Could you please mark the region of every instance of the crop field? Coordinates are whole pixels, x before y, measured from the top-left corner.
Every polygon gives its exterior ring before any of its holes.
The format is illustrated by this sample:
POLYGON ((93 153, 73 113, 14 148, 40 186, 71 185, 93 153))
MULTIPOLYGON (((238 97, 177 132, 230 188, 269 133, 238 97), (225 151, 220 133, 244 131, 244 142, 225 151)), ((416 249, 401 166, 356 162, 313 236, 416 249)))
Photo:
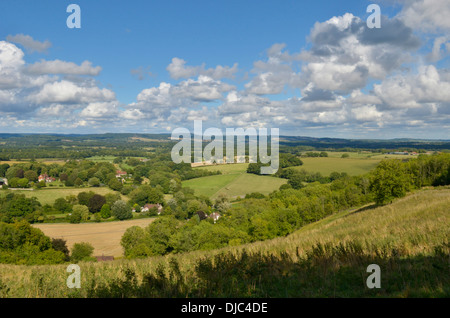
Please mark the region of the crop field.
POLYGON ((60 238, 67 241, 67 246, 71 249, 74 243, 87 242, 91 243, 94 248, 94 255, 99 256, 103 255, 108 256, 121 257, 123 253, 120 243, 121 238, 127 229, 133 226, 145 227, 153 221, 153 218, 144 218, 135 220, 112 222, 77 224, 35 224, 33 226, 42 230, 44 234, 52 238, 60 238))
MULTIPOLYGON (((88 188, 60 188, 52 189, 50 188, 30 191, 28 190, 14 190, 14 193, 19 194, 25 194, 26 197, 36 197, 42 205, 48 204, 53 205, 54 201, 59 198, 64 198, 70 195, 74 195, 76 196, 81 192, 87 192, 91 191, 103 195, 116 192, 106 187, 90 187, 88 188)), ((122 199, 126 201, 128 200, 126 196, 121 195, 122 199)), ((7 191, 0 191, 0 195, 4 195, 7 191)))

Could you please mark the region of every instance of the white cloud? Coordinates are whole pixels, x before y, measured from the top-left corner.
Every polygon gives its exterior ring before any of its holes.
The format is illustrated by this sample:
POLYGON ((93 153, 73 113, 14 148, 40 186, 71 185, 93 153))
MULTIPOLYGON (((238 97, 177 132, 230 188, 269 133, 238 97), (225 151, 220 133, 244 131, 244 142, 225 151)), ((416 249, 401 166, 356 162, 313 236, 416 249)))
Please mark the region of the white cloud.
POLYGON ((402 0, 403 6, 402 10, 399 14, 399 16, 409 27, 427 32, 441 32, 450 30, 450 2, 447 0, 402 0))
POLYGON ((76 75, 83 75, 98 76, 102 69, 101 66, 93 67, 91 61, 84 61, 80 66, 72 62, 67 62, 59 60, 49 61, 42 60, 26 67, 27 72, 37 75, 48 74, 53 74, 76 75))
POLYGON ((94 102, 111 101, 115 99, 115 93, 110 90, 92 86, 83 87, 71 82, 64 80, 46 84, 35 94, 31 95, 26 99, 37 104, 50 103, 67 103, 74 104, 94 102))
POLYGON ((232 67, 219 65, 215 68, 205 69, 205 65, 203 64, 200 66, 186 66, 186 61, 182 59, 175 57, 169 65, 168 64, 167 70, 172 78, 175 79, 187 78, 196 77, 200 75, 204 75, 216 80, 227 78, 233 78, 235 73, 238 71, 238 66, 236 62, 232 67))
POLYGON ((51 42, 47 41, 41 42, 33 39, 31 36, 22 34, 18 34, 13 36, 9 35, 6 37, 7 41, 19 44, 26 48, 29 52, 41 52, 39 53, 45 52, 52 46, 51 42))

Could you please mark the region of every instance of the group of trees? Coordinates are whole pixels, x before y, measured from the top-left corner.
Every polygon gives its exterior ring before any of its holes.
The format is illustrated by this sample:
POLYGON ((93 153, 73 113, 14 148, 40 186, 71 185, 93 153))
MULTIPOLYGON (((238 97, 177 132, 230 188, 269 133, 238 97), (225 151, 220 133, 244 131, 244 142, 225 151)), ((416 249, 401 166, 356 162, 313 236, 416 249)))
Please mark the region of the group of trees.
POLYGON ((64 239, 51 239, 45 235, 41 230, 33 227, 26 220, 22 220, 11 224, 0 222, 0 263, 7 264, 39 265, 54 264, 61 264, 67 262, 91 261, 96 259, 92 257, 94 249, 90 243, 75 243, 70 252, 64 239))
POLYGON ((67 255, 53 246, 50 238, 44 235, 41 230, 31 227, 29 223, 24 220, 13 224, 0 223, 0 263, 15 264, 24 264, 28 265, 39 264, 59 264, 65 262, 67 258, 67 255))
MULTIPOLYGON (((382 161, 373 172, 367 175, 351 177, 344 173, 332 173, 329 177, 295 188, 289 184, 267 196, 256 193, 249 195, 235 208, 228 204, 220 208, 223 202, 219 199, 211 206, 195 197, 190 197, 189 193, 182 195, 189 196, 182 209, 187 212, 187 222, 170 213, 154 222, 144 229, 136 227, 128 229, 122 238, 121 244, 127 257, 141 257, 199 250, 217 249, 222 247, 263 240, 284 236, 309 223, 314 222, 341 210, 366 204, 374 201, 379 204, 383 204, 394 198, 404 196, 411 188, 420 186, 450 184, 450 154, 443 154, 431 156, 424 156, 405 162, 395 159, 382 161), (222 216, 215 225, 210 218, 201 217, 205 210, 210 212, 212 208, 221 211, 222 216)), ((301 182, 312 176, 305 172, 299 171, 304 177, 301 182)), ((176 197, 182 197, 180 192, 176 197)))
POLYGON ((417 159, 402 161, 394 159, 390 160, 384 160, 370 173, 370 190, 374 193, 376 204, 384 204, 389 202, 396 198, 405 196, 407 192, 413 189, 418 189, 425 186, 437 186, 450 184, 450 154, 443 153, 432 155, 420 155, 417 159))
POLYGON ((172 215, 164 216, 151 224, 145 229, 135 228, 127 230, 122 239, 122 244, 126 257, 143 257, 153 255, 160 255, 198 250, 205 250, 263 240, 286 235, 304 225, 322 218, 342 209, 371 202, 372 198, 367 188, 367 181, 360 177, 343 176, 327 184, 316 183, 298 190, 290 188, 274 192, 267 197, 256 193, 251 194, 236 207, 232 207, 225 198, 218 198, 215 203, 210 206, 199 200, 188 200, 185 208, 189 213, 187 222, 172 215), (220 211, 221 216, 216 224, 209 218, 201 217, 202 213, 195 213, 195 211, 210 211, 220 211))
MULTIPOLYGON (((290 167, 300 166, 304 164, 303 163, 297 156, 290 153, 280 153, 279 158, 279 169, 275 176, 279 176, 279 173, 284 169, 290 167)), ((247 173, 250 173, 260 175, 261 173, 261 167, 265 166, 269 166, 271 164, 264 164, 258 161, 257 163, 250 163, 247 169, 247 173)))
POLYGON ((32 223, 42 221, 44 220, 44 214, 42 211, 42 207, 39 201, 35 197, 28 198, 23 194, 8 193, 5 195, 0 197, 0 222, 4 222, 11 223, 18 220, 24 219, 32 223))

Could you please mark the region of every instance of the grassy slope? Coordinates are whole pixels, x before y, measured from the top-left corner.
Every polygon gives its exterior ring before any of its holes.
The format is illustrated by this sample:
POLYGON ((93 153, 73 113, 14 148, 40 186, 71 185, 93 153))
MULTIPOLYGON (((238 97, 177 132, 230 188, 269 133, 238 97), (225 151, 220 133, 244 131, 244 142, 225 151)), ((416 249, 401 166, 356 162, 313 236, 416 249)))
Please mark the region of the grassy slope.
MULTIPOLYGON (((384 207, 367 207, 356 210, 342 212, 305 227, 286 237, 213 251, 200 251, 172 256, 133 260, 119 260, 108 263, 82 263, 82 286, 109 284, 114 279, 124 277, 120 269, 128 268, 134 270, 140 279, 144 273, 154 273, 158 264, 166 264, 172 258, 177 260, 186 279, 194 279, 192 272, 195 264, 201 259, 228 252, 238 256, 243 251, 273 255, 275 262, 267 263, 271 279, 270 284, 264 286, 264 279, 258 286, 258 280, 242 282, 248 292, 230 290, 231 295, 235 297, 256 296, 284 297, 351 296, 389 296, 393 297, 442 295, 448 292, 449 279, 447 270, 438 263, 433 255, 434 248, 449 240, 450 234, 449 220, 450 200, 450 188, 435 190, 421 190, 384 207), (382 275, 383 287, 381 291, 369 290, 363 286, 367 275, 364 269, 374 261, 371 257, 346 255, 342 260, 324 257, 318 257, 312 267, 303 267, 294 263, 307 255, 307 251, 318 243, 335 245, 348 242, 359 242, 367 255, 376 255, 388 250, 396 252, 396 258, 377 259, 384 271, 382 275), (283 253, 291 259, 287 265, 276 261, 283 253), (384 286, 387 281, 393 285, 384 286)), ((0 265, 0 279, 7 288, 3 288, 4 296, 21 297, 64 297, 71 291, 64 287, 67 276, 65 271, 66 265, 56 266, 24 266, 0 265), (9 287, 9 293, 4 292, 9 287)), ((82 288, 76 296, 86 297, 87 290, 82 288)), ((235 266, 238 270, 242 265, 239 261, 235 266)), ((448 252, 441 259, 448 259, 448 252)), ((257 267, 265 264, 255 263, 257 267)), ((219 279, 226 279, 222 275, 219 279)))

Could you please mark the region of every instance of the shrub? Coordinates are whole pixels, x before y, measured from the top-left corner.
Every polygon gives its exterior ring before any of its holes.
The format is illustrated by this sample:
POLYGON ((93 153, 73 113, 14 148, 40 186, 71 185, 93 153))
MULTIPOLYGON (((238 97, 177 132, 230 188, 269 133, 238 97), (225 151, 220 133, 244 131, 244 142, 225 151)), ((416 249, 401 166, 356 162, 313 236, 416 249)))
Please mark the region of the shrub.
POLYGON ((72 249, 71 254, 71 258, 70 256, 71 261, 76 263, 80 261, 87 261, 92 260, 93 250, 94 252, 94 247, 89 243, 81 242, 83 243, 75 243, 72 249))
POLYGON ((132 211, 131 207, 124 201, 120 200, 113 204, 112 209, 111 207, 111 212, 113 216, 120 220, 131 219, 132 217, 132 211))

